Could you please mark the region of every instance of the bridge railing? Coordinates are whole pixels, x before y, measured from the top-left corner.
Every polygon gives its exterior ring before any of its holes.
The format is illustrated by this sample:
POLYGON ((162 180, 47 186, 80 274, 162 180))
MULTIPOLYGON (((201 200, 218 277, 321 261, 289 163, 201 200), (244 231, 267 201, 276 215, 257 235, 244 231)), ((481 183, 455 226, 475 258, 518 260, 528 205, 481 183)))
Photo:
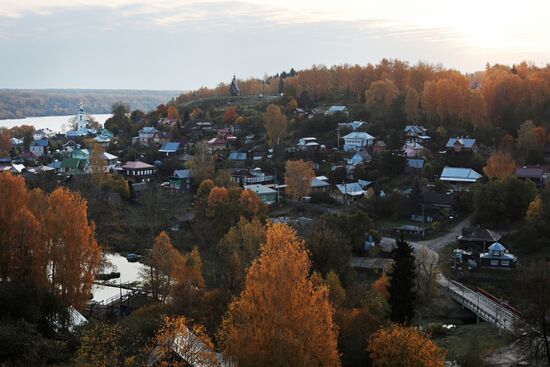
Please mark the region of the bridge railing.
POLYGON ((517 323, 523 323, 521 316, 510 307, 494 297, 490 297, 484 292, 480 292, 472 289, 456 281, 450 280, 448 282, 447 289, 452 298, 469 309, 481 318, 499 327, 512 332, 514 327, 517 323))

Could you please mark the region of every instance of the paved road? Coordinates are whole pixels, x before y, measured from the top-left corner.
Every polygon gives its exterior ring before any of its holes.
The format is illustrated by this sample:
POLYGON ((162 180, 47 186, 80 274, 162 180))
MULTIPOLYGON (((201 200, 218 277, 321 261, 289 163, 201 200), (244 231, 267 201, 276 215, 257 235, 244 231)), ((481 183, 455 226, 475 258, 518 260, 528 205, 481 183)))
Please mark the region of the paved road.
POLYGON ((425 246, 433 250, 437 251, 441 249, 450 243, 456 240, 461 233, 463 227, 469 227, 471 223, 471 217, 467 217, 467 218, 463 220, 457 224, 451 229, 449 233, 431 240, 419 241, 415 242, 416 244, 425 246))

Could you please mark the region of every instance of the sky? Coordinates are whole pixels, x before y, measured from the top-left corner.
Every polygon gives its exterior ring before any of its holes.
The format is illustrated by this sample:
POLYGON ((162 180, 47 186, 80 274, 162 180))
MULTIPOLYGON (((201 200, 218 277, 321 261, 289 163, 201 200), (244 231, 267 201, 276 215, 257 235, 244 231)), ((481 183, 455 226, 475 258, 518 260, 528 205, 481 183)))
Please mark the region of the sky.
POLYGON ((239 78, 255 77, 322 64, 326 65, 378 63, 382 58, 396 58, 414 63, 421 61, 437 64, 467 72, 483 69, 487 62, 510 64, 526 60, 542 66, 550 61, 550 24, 547 20, 550 4, 547 0, 500 1, 490 0, 340 0, 336 1, 314 0, 72 0, 0 0, 0 88, 66 88, 191 90, 203 86, 211 87, 222 81, 229 82, 235 73, 239 78))

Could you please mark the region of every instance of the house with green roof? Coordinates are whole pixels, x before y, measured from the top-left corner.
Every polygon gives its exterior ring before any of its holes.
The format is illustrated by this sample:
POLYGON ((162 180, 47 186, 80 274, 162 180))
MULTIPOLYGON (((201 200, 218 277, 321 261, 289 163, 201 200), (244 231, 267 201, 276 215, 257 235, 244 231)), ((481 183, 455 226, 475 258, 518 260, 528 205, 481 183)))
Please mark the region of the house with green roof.
POLYGON ((72 174, 83 174, 89 172, 89 163, 87 159, 71 158, 65 158, 61 163, 60 168, 60 172, 72 174))

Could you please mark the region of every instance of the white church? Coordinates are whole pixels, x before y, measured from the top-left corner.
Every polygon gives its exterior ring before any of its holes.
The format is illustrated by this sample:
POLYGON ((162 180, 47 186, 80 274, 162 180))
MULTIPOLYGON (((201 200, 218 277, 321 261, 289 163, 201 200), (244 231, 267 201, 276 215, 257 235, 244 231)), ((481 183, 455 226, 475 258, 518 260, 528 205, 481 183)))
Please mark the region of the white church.
POLYGON ((88 129, 89 120, 88 116, 84 111, 83 103, 81 101, 80 107, 76 116, 75 126, 76 130, 70 130, 65 133, 66 137, 81 137, 86 136, 91 133, 91 134, 95 134, 95 129, 88 129))

